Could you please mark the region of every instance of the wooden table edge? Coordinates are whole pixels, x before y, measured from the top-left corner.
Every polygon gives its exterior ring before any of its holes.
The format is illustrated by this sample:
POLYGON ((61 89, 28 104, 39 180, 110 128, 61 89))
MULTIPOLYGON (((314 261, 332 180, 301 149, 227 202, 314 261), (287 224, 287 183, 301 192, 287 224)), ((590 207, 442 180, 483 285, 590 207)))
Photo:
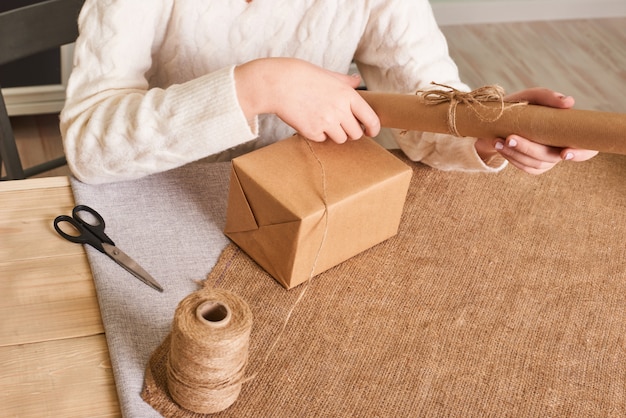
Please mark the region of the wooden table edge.
POLYGON ((58 176, 56 177, 34 178, 22 180, 18 180, 4 181, 0 182, 0 192, 9 191, 15 191, 37 189, 41 189, 70 186, 70 181, 68 176, 58 176))

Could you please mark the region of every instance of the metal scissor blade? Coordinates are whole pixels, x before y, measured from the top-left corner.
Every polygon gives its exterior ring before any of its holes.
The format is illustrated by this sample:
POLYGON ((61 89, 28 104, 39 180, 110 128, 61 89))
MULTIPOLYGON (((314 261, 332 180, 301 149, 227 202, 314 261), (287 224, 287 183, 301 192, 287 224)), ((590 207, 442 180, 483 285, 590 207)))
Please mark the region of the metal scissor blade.
POLYGON ((108 255, 121 266, 140 280, 149 286, 163 293, 163 289, 154 278, 126 254, 118 248, 107 243, 103 243, 102 245, 107 255, 108 255))

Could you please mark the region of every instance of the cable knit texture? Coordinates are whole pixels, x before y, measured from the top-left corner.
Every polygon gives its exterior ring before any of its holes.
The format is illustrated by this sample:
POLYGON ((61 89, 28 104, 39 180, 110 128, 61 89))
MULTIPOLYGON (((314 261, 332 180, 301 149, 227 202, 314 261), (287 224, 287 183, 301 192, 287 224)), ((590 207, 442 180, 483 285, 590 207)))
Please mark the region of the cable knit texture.
MULTIPOLYGON (((61 126, 68 163, 75 176, 84 182, 99 183, 132 179, 173 168, 209 156, 216 160, 229 158, 287 137, 294 131, 273 115, 264 115, 251 121, 247 120, 237 100, 234 72, 235 65, 263 57, 289 57, 300 58, 334 71, 347 72, 352 61, 356 62, 369 89, 411 94, 435 81, 468 90, 459 80, 457 68, 449 56, 445 39, 437 27, 428 0, 223 0, 87 0, 79 18, 80 35, 76 43, 73 70, 68 84, 66 105, 61 114, 61 126)), ((445 135, 411 132, 403 136, 396 135, 397 143, 410 158, 444 170, 497 171, 505 165, 486 166, 474 151, 474 138, 457 138, 445 135)))

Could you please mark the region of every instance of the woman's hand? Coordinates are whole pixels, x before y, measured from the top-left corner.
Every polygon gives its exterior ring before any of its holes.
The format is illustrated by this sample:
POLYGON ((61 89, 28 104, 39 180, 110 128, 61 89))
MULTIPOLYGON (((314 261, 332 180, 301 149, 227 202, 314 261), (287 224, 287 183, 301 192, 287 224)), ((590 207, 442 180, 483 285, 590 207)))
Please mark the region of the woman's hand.
MULTIPOLYGON (((521 170, 531 174, 541 174, 551 169, 562 160, 579 161, 585 161, 597 155, 597 151, 568 148, 560 148, 543 145, 517 135, 511 135, 504 139, 490 139, 482 138, 477 140, 475 147, 480 156, 486 161, 497 153, 501 155, 513 165, 521 170)), ((574 105, 574 98, 544 88, 531 88, 505 96, 505 101, 517 102, 526 101, 531 104, 567 109, 574 105)))
POLYGON ((360 139, 363 135, 374 136, 379 133, 380 125, 378 117, 368 104, 354 89, 360 84, 360 77, 333 72, 301 60, 290 58, 267 58, 256 60, 237 66, 235 70, 235 77, 238 98, 245 115, 250 119, 258 114, 269 113, 275 114, 299 133, 310 140, 321 142, 328 138, 338 143, 342 143, 349 139, 360 139))

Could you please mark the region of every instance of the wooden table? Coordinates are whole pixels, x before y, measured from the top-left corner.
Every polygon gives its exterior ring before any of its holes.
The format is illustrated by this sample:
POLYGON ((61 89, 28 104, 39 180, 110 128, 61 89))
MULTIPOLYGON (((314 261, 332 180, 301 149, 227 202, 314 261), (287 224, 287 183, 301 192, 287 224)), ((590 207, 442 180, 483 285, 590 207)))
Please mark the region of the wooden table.
POLYGON ((68 177, 54 177, 5 182, 0 182, 0 417, 102 417, 121 416, 105 337, 91 272, 83 247, 61 239, 53 229, 52 222, 58 214, 70 214, 74 201, 68 177))

